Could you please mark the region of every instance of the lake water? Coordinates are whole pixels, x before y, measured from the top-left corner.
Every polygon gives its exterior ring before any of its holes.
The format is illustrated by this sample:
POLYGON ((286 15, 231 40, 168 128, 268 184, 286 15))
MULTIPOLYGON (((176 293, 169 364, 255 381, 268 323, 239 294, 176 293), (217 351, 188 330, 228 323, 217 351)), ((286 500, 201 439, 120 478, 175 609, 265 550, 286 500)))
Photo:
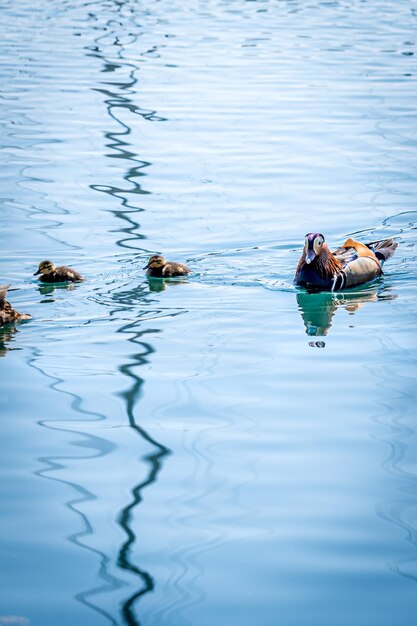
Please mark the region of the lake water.
POLYGON ((9 300, 34 320, 0 332, 1 419, 0 624, 58 626, 415 626, 417 611, 417 423, 416 411, 417 109, 417 1, 221 0, 1 1, 1 283, 12 282, 9 300), (393 235, 400 245, 380 281, 344 294, 307 294, 291 284, 306 231, 322 231, 333 248, 352 235, 362 241, 393 235), (76 267, 88 280, 73 287, 41 286, 32 275, 43 258, 76 267), (164 283, 145 279, 143 266, 154 251, 191 265, 190 278, 164 283))

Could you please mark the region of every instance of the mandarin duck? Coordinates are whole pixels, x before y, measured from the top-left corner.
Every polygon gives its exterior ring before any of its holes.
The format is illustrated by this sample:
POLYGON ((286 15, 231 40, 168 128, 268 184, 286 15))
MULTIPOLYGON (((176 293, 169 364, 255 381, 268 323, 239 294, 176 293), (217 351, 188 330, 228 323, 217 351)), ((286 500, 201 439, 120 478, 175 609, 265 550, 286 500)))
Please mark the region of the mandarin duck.
POLYGON ((5 326, 3 325, 19 322, 25 320, 31 319, 32 315, 18 313, 6 299, 7 290, 11 285, 4 285, 0 287, 0 326, 5 326))
POLYGON ((186 275, 190 273, 190 269, 184 264, 166 261, 162 255, 152 255, 144 269, 147 269, 147 275, 151 277, 167 278, 186 275))
POLYGON ((321 290, 337 291, 359 285, 375 279, 382 274, 382 267, 384 262, 393 255, 398 245, 392 238, 363 244, 350 238, 339 248, 332 253, 328 247, 322 234, 318 233, 308 233, 305 238, 304 249, 298 264, 294 280, 296 285, 321 290))
POLYGON ((76 282, 86 280, 78 272, 71 268, 64 266, 57 267, 53 262, 46 260, 40 263, 37 270, 34 274, 34 276, 40 275, 39 280, 45 283, 72 282, 76 282))

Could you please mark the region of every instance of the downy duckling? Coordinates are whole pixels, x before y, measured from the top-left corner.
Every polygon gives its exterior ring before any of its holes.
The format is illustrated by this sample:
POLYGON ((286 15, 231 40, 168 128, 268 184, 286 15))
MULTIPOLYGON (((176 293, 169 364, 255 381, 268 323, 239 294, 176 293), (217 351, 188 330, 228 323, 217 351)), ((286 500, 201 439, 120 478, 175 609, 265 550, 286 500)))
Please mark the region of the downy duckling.
POLYGON ((7 324, 19 322, 19 321, 31 319, 32 315, 18 313, 6 300, 7 289, 11 286, 8 284, 6 285, 0 286, 0 326, 3 326, 7 324))
POLYGON ((144 268, 148 276, 155 277, 166 278, 186 275, 190 273, 190 269, 184 264, 166 261, 162 255, 152 255, 144 268))
POLYGON ((38 269, 34 274, 34 276, 40 275, 39 280, 46 283, 69 282, 76 282, 86 280, 78 272, 71 268, 64 266, 57 266, 49 260, 45 260, 40 263, 38 269))
POLYGON ((350 238, 339 248, 332 253, 328 247, 322 233, 310 233, 306 235, 303 252, 298 264, 294 280, 297 285, 323 290, 337 291, 359 285, 375 279, 382 274, 382 264, 393 255, 398 245, 392 238, 363 244, 350 238))

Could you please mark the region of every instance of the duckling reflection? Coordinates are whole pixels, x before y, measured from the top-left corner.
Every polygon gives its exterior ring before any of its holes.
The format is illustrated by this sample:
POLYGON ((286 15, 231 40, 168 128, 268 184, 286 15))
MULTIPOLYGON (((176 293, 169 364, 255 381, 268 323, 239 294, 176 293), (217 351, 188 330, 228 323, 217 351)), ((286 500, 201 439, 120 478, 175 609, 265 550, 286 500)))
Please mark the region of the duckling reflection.
POLYGON ((166 280, 165 279, 151 276, 146 277, 150 292, 160 292, 165 290, 169 287, 189 282, 187 279, 182 279, 178 278, 166 280))
MULTIPOLYGON (((305 325, 307 335, 312 336, 326 336, 332 324, 332 320, 335 313, 339 307, 343 307, 348 313, 353 314, 366 303, 370 302, 374 302, 380 299, 393 299, 398 297, 394 294, 387 293, 387 289, 380 289, 372 288, 367 290, 345 292, 341 293, 301 291, 297 292, 297 304, 305 325)), ((317 342, 313 341, 309 343, 315 347, 324 347, 324 342, 317 342)))
POLYGON ((0 357, 5 357, 8 351, 16 349, 21 349, 19 348, 12 348, 8 347, 8 344, 13 341, 14 336, 17 331, 16 327, 12 325, 0 327, 0 357))
MULTIPOLYGON (((72 290, 76 289, 76 285, 73 283, 61 283, 51 284, 41 283, 37 288, 41 296, 49 296, 53 294, 55 290, 72 290)), ((52 302, 56 299, 52 298, 46 299, 40 302, 52 302)))

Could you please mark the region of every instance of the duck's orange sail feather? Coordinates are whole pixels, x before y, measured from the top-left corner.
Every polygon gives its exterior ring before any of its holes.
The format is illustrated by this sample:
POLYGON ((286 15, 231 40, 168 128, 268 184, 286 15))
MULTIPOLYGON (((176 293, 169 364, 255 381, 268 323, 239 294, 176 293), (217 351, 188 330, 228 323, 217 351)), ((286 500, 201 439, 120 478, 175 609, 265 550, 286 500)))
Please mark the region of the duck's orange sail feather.
POLYGON ((344 248, 353 248, 357 251, 358 257, 366 257, 371 259, 375 261, 380 266, 380 262, 372 250, 365 245, 350 238, 341 246, 344 248))

